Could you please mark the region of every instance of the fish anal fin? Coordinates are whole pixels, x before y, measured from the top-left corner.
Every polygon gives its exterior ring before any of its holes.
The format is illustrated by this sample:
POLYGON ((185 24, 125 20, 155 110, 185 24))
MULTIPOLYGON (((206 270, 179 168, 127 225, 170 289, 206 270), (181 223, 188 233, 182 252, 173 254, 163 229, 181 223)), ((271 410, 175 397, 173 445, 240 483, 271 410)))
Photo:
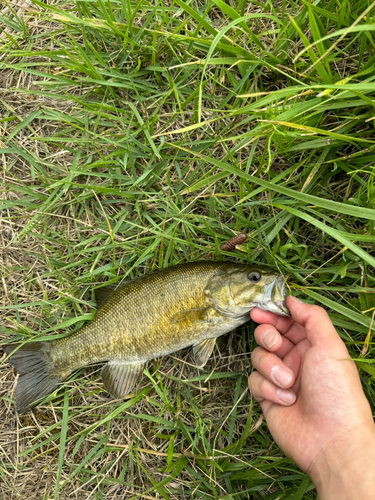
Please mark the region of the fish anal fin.
POLYGON ((118 399, 124 398, 126 396, 131 392, 142 373, 144 368, 144 363, 132 364, 124 360, 119 359, 110 361, 105 365, 103 367, 101 371, 101 376, 106 390, 110 393, 113 398, 118 399))
POLYGON ((198 368, 203 368, 207 362, 214 348, 216 342, 216 338, 209 338, 204 340, 198 344, 193 346, 193 352, 195 364, 198 368))

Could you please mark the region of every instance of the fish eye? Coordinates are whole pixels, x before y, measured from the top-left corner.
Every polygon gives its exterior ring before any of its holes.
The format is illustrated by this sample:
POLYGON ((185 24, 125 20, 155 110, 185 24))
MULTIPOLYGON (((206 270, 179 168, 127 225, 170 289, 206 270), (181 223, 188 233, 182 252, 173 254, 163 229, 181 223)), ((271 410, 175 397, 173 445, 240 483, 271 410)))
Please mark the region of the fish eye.
POLYGON ((255 283, 259 281, 261 278, 261 277, 260 273, 256 272, 251 272, 250 274, 249 272, 248 278, 251 282, 255 283))

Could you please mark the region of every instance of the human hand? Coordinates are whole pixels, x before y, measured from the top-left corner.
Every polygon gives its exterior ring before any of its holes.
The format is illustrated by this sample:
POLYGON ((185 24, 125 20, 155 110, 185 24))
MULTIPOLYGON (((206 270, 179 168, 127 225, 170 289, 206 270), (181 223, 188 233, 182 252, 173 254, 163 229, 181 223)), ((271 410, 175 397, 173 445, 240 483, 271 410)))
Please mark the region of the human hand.
MULTIPOLYGON (((282 450, 310 475, 317 488, 321 498, 367 498, 367 496, 337 496, 339 487, 343 487, 352 470, 355 477, 361 469, 361 482, 365 476, 364 472, 370 465, 371 475, 367 478, 370 482, 366 487, 372 496, 375 491, 375 428, 369 404, 363 392, 355 363, 351 359, 345 345, 336 332, 325 310, 317 306, 305 304, 289 295, 285 301, 292 317, 287 319, 255 308, 251 313, 252 320, 262 324, 255 329, 255 338, 259 346, 252 352, 252 360, 255 371, 249 376, 249 387, 253 396, 260 404, 272 435, 282 450), (346 479, 340 476, 341 471, 345 474, 346 479)), ((350 485, 345 484, 345 494, 350 494, 350 485)))

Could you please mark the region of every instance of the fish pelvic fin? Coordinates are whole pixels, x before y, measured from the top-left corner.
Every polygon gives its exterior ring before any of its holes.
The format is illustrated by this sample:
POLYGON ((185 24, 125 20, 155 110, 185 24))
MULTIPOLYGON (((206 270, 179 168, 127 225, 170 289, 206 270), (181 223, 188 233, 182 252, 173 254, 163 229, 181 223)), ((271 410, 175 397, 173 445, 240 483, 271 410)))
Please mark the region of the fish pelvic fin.
POLYGON ((216 343, 216 337, 214 338, 209 338, 202 341, 200 343, 193 346, 193 353, 195 364, 197 368, 203 368, 211 355, 216 343))
POLYGON ((126 397, 132 390, 143 372, 145 364, 143 363, 131 364, 123 360, 119 359, 117 360, 113 360, 104 365, 101 371, 101 375, 105 388, 111 395, 114 399, 121 399, 126 397))
POLYGON ((8 361, 15 367, 19 375, 15 392, 16 411, 21 414, 26 412, 37 405, 39 400, 53 392, 64 380, 55 374, 55 368, 50 358, 49 353, 50 344, 46 342, 30 342, 25 344, 9 344, 1 346, 2 350, 10 357, 8 361))

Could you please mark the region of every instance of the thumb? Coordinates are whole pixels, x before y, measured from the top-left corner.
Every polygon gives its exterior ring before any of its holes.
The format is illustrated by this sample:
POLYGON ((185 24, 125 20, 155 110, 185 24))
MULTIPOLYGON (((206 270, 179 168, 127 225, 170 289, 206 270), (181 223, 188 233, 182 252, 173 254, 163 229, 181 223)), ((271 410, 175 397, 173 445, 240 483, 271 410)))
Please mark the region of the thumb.
POLYGON ((305 304, 295 297, 289 295, 286 299, 286 305, 288 308, 294 321, 304 327, 306 332, 306 336, 312 346, 324 346, 325 350, 334 349, 339 355, 349 356, 348 352, 345 345, 337 333, 326 311, 321 306, 305 304), (342 352, 337 352, 338 348, 342 352))

